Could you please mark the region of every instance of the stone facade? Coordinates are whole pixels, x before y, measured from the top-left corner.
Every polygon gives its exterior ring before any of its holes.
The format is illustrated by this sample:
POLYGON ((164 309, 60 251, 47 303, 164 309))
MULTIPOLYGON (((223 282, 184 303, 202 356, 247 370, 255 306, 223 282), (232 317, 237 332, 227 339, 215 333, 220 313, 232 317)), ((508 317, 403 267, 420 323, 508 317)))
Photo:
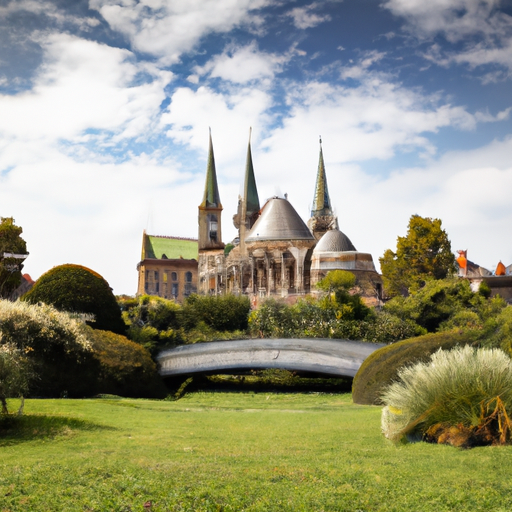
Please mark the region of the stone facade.
POLYGON ((141 261, 137 264, 138 279, 137 295, 149 294, 181 302, 189 295, 197 292, 197 284, 198 264, 197 260, 198 248, 198 240, 185 238, 147 235, 144 231, 143 236, 141 261))
POLYGON ((332 211, 328 191, 322 149, 320 145, 320 156, 311 217, 306 225, 286 197, 272 197, 260 208, 249 141, 243 194, 239 199, 238 212, 232 217, 239 236, 233 241, 234 247, 228 253, 219 237, 212 239, 207 216, 215 215, 216 234, 221 232, 221 204, 218 190, 211 135, 204 197, 199 209, 198 292, 206 294, 232 293, 249 295, 255 303, 262 298, 272 296, 294 298, 314 291, 316 283, 330 270, 343 269, 353 272, 356 276, 359 293, 380 300, 382 286, 380 277, 376 271, 370 254, 358 252, 345 235, 338 230, 337 219, 332 211), (324 238, 332 238, 333 232, 339 233, 343 242, 327 252, 315 249, 326 245, 324 238))

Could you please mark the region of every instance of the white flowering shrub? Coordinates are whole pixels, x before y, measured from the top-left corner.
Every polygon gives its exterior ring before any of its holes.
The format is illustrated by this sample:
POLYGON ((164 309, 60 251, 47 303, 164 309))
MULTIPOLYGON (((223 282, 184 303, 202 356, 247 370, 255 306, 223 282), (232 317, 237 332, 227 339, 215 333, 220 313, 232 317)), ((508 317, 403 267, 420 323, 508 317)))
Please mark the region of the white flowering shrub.
POLYGON ((0 344, 14 346, 29 358, 33 365, 35 377, 30 380, 30 391, 33 396, 82 396, 91 394, 99 364, 95 358, 82 321, 67 313, 60 312, 51 306, 43 305, 31 305, 25 302, 0 301, 0 344))

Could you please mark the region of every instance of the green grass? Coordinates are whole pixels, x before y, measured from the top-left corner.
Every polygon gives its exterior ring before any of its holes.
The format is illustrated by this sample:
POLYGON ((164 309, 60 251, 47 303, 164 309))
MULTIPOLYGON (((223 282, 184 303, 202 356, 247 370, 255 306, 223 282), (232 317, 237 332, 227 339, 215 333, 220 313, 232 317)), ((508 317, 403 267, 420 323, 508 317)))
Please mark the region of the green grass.
POLYGON ((463 449, 423 443, 395 446, 384 439, 380 432, 381 407, 352 405, 351 395, 323 394, 205 393, 198 391, 175 402, 107 398, 94 400, 26 400, 26 415, 20 422, 0 423, 0 511, 142 511, 145 501, 153 501, 151 511, 455 511, 509 511, 512 507, 512 481, 510 474, 512 447, 463 449))

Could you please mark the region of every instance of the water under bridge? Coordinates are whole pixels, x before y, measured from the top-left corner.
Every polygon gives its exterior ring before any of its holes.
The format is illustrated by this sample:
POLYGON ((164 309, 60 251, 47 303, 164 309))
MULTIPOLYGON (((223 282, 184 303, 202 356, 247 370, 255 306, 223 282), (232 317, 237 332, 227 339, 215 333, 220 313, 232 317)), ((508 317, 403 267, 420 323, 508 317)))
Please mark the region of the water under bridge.
POLYGON ((319 339, 250 339, 242 340, 198 343, 161 351, 157 357, 160 367, 160 376, 165 377, 193 374, 235 373, 239 371, 246 371, 271 368, 341 377, 354 377, 365 358, 373 352, 384 345, 347 340, 319 339))

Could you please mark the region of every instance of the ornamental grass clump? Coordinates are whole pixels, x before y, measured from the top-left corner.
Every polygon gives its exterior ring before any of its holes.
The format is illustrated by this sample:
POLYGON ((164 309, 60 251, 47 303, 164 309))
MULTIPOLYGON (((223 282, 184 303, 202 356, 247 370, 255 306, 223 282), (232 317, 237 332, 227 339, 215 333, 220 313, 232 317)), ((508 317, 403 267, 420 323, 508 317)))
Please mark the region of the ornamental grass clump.
POLYGON ((398 442, 407 437, 422 438, 427 441, 451 444, 457 446, 468 447, 477 445, 504 444, 511 440, 512 386, 512 360, 500 349, 477 349, 466 345, 449 351, 439 350, 431 356, 430 362, 402 368, 398 373, 399 381, 393 383, 383 392, 382 401, 385 405, 382 414, 382 430, 385 436, 393 441, 398 442))

